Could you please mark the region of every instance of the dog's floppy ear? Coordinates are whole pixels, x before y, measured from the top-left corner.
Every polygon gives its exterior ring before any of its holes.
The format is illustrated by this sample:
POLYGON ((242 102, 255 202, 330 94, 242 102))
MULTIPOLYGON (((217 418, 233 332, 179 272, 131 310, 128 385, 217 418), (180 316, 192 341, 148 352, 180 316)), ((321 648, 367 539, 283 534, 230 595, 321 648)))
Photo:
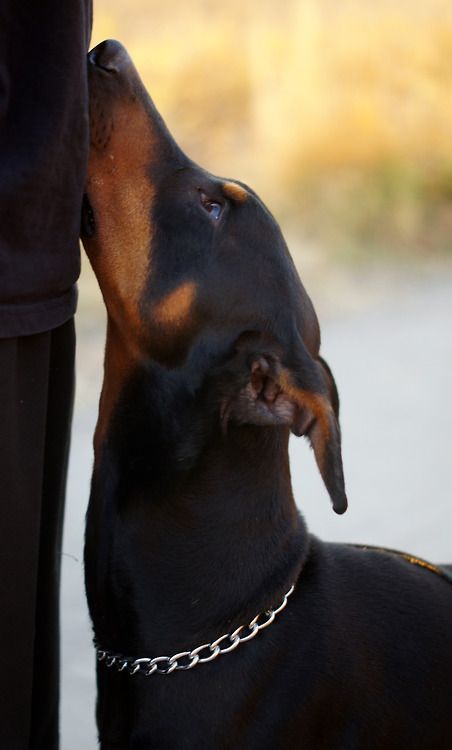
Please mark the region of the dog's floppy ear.
POLYGON ((339 419, 339 411, 340 405, 339 396, 336 384, 331 370, 328 364, 322 357, 318 356, 317 361, 321 368, 325 382, 326 382, 328 392, 330 400, 332 406, 337 420, 339 419))
POLYGON ((333 377, 327 364, 322 359, 313 359, 297 334, 289 354, 285 353, 281 345, 269 334, 252 332, 246 332, 236 341, 233 354, 222 373, 220 393, 222 426, 226 429, 228 422, 259 425, 288 425, 296 436, 306 435, 311 443, 319 470, 330 496, 335 513, 343 513, 347 508, 342 465, 340 431, 338 421, 339 402, 333 377))

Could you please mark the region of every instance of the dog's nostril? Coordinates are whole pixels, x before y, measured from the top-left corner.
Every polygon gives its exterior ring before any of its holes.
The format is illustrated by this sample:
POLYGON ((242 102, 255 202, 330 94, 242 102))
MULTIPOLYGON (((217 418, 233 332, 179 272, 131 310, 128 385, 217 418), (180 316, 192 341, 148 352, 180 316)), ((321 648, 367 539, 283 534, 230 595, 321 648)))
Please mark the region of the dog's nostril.
POLYGON ((127 54, 125 50, 121 44, 114 40, 106 40, 98 45, 89 52, 88 59, 91 64, 110 73, 119 73, 123 63, 127 54))

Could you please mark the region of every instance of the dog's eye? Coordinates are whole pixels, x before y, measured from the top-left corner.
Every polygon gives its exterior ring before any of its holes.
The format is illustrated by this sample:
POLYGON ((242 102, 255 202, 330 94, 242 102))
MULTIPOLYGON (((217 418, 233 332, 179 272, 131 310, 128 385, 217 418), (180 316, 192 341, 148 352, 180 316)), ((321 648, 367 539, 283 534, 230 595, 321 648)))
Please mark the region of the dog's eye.
POLYGON ((221 216, 223 209, 223 205, 216 201, 210 200, 204 192, 200 192, 201 203, 203 207, 211 216, 216 222, 221 216))

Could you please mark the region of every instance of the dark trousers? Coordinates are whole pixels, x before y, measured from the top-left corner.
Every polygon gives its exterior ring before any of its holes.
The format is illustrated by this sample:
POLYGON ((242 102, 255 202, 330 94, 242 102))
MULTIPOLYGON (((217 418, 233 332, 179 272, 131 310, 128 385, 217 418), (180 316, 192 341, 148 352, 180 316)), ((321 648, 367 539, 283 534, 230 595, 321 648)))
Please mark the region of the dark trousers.
POLYGON ((55 750, 58 746, 59 656, 59 592, 62 530, 66 477, 74 388, 75 333, 73 319, 52 331, 18 338, 0 339, 0 748, 7 750, 55 750))

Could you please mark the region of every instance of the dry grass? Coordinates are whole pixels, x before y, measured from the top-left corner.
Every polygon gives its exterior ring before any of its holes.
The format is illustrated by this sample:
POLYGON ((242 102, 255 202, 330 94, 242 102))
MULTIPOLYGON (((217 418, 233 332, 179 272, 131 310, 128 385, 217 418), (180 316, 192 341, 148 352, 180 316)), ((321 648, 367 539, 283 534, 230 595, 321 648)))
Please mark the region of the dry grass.
POLYGON ((152 0, 96 0, 93 44, 107 37, 117 37, 128 47, 152 95, 176 138, 192 157, 217 174, 233 175, 253 184, 286 223, 296 225, 313 238, 333 247, 419 249, 430 252, 450 249, 452 229, 452 4, 443 0, 340 0, 247 0, 171 2, 152 0))

